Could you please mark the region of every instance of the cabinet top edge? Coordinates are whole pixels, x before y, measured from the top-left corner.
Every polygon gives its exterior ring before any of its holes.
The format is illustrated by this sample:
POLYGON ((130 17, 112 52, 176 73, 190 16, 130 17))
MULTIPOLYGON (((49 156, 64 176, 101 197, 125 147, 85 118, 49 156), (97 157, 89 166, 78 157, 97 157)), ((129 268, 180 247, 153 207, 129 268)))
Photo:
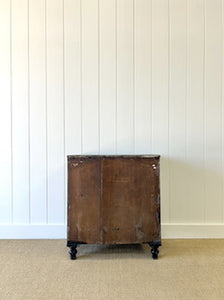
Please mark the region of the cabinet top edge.
POLYGON ((104 158, 150 158, 159 159, 160 157, 160 155, 67 155, 67 158, 68 160, 78 158, 86 159, 97 158, 99 159, 104 158))

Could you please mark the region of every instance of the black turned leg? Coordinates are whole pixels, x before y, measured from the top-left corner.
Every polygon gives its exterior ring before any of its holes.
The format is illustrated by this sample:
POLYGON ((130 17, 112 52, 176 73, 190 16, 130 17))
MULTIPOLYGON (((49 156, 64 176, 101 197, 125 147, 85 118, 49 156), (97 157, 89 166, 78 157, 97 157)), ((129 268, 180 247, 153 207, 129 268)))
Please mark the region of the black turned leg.
POLYGON ((152 258, 154 259, 158 259, 158 256, 159 252, 158 247, 161 246, 161 241, 152 241, 154 242, 150 242, 148 243, 151 248, 152 258))
POLYGON ((76 259, 77 249, 78 243, 70 241, 67 242, 67 247, 71 248, 70 249, 69 253, 70 255, 71 260, 75 260, 76 259))
POLYGON ((69 253, 70 255, 71 260, 75 260, 76 259, 77 249, 77 243, 76 246, 71 246, 70 249, 69 253))
POLYGON ((71 248, 70 249, 69 254, 70 254, 70 258, 73 260, 77 259, 76 258, 77 251, 77 247, 81 244, 86 244, 85 242, 75 241, 67 241, 67 247, 71 248))

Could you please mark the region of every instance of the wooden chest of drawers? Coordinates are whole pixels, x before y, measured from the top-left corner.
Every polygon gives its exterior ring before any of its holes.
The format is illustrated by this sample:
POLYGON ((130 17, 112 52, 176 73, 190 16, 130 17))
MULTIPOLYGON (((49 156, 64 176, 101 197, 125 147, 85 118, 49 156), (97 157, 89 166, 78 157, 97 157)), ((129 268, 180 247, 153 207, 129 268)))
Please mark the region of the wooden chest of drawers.
POLYGON ((158 248, 161 244, 160 225, 160 199, 159 176, 159 156, 145 155, 99 156, 101 155, 90 155, 86 156, 68 156, 68 221, 67 244, 70 249, 71 259, 76 259, 77 246, 84 243, 93 244, 119 244, 148 243, 151 247, 152 256, 155 260, 159 253, 158 248))

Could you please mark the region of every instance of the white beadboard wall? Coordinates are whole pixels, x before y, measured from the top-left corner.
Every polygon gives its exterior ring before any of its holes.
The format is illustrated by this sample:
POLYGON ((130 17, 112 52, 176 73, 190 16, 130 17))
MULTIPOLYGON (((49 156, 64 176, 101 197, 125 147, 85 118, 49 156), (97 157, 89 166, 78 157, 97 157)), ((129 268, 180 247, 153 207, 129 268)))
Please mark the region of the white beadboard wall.
POLYGON ((0 218, 0 238, 66 238, 66 154, 161 154, 162 238, 224 238, 224 54, 224 0, 0 0, 0 218))

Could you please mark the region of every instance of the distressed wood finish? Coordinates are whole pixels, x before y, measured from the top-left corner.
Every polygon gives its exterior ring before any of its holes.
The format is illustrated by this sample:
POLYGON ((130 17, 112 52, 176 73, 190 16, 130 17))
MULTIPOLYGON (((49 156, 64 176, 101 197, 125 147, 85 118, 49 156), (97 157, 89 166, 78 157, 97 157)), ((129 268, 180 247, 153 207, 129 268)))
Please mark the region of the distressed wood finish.
POLYGON ((147 242, 159 237, 158 216, 158 198, 159 194, 158 185, 158 178, 157 174, 158 160, 147 158, 136 157, 134 158, 129 158, 103 159, 103 165, 102 172, 103 180, 102 203, 102 209, 103 243, 108 244, 121 243, 119 244, 132 243, 138 243, 147 242))
MULTIPOLYGON (((159 156, 133 156, 129 155, 121 156, 101 156, 93 155, 91 156, 68 156, 68 246, 74 248, 81 243, 106 244, 150 243, 148 244, 157 243, 157 248, 161 244, 160 225, 160 199, 159 176, 159 156)), ((70 252, 72 260, 76 258, 76 253, 70 252)), ((156 254, 152 257, 157 259, 158 250, 156 254)))
POLYGON ((100 233, 100 207, 101 191, 100 187, 101 169, 101 161, 99 157, 93 158, 76 158, 70 158, 68 165, 68 240, 96 244, 101 242, 100 233))

